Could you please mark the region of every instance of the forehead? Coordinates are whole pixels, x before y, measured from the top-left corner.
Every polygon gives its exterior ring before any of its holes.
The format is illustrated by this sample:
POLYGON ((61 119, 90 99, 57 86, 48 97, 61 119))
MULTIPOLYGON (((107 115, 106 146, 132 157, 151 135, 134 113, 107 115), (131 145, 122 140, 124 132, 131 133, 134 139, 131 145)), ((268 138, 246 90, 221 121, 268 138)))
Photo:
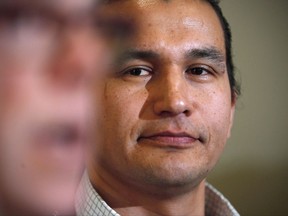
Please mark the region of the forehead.
POLYGON ((128 17, 135 22, 136 30, 136 34, 133 41, 133 44, 139 44, 143 41, 143 46, 163 47, 167 46, 171 47, 186 43, 186 46, 197 46, 216 47, 224 52, 224 34, 219 20, 211 5, 205 1, 197 0, 172 0, 168 1, 160 0, 140 0, 128 1, 116 1, 106 6, 110 8, 109 13, 112 11, 116 12, 128 17))

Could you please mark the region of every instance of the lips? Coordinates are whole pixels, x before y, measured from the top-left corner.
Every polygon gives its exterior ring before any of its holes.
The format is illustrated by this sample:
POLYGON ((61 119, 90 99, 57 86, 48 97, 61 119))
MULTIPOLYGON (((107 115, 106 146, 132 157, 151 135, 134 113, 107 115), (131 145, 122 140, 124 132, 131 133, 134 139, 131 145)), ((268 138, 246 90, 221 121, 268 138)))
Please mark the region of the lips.
POLYGON ((155 134, 140 136, 138 139, 138 143, 141 144, 146 144, 158 147, 165 147, 182 149, 189 148, 193 147, 196 143, 198 141, 200 141, 198 137, 189 134, 185 132, 179 132, 163 131, 165 132, 153 133, 155 134))

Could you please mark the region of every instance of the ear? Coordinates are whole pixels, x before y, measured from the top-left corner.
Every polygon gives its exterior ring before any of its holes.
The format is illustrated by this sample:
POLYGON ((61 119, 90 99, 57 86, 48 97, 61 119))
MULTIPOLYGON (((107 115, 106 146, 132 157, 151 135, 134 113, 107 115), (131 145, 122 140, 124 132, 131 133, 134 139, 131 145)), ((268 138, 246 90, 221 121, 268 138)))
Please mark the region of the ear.
POLYGON ((235 107, 236 107, 237 96, 234 96, 233 98, 232 96, 231 105, 230 119, 228 131, 227 138, 230 138, 231 134, 231 132, 234 120, 235 107))

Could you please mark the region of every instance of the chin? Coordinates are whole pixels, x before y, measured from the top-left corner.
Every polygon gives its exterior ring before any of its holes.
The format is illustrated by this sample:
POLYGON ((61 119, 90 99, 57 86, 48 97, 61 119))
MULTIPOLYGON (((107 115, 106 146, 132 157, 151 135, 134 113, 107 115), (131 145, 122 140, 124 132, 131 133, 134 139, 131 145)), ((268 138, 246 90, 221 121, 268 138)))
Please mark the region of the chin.
POLYGON ((162 187, 165 189, 169 188, 181 187, 185 188, 185 186, 189 187, 193 187, 197 186, 200 182, 204 180, 211 169, 206 167, 199 167, 183 166, 183 164, 179 165, 175 164, 172 166, 161 166, 157 168, 151 169, 152 168, 143 169, 140 173, 139 171, 138 180, 145 181, 146 184, 154 185, 158 187, 162 187))

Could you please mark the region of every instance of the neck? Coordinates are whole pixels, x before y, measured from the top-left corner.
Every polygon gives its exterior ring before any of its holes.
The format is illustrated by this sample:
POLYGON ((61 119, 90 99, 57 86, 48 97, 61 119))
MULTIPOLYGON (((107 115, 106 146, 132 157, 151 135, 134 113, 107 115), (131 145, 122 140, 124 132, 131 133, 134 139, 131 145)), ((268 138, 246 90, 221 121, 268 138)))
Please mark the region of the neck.
POLYGON ((122 215, 128 216, 132 215, 145 216, 163 215, 168 216, 204 215, 205 199, 205 184, 204 180, 195 186, 196 185, 176 186, 175 187, 169 186, 161 186, 147 185, 137 186, 128 182, 124 182, 117 178, 102 170, 97 171, 93 170, 89 170, 89 176, 93 186, 109 206, 122 215))

